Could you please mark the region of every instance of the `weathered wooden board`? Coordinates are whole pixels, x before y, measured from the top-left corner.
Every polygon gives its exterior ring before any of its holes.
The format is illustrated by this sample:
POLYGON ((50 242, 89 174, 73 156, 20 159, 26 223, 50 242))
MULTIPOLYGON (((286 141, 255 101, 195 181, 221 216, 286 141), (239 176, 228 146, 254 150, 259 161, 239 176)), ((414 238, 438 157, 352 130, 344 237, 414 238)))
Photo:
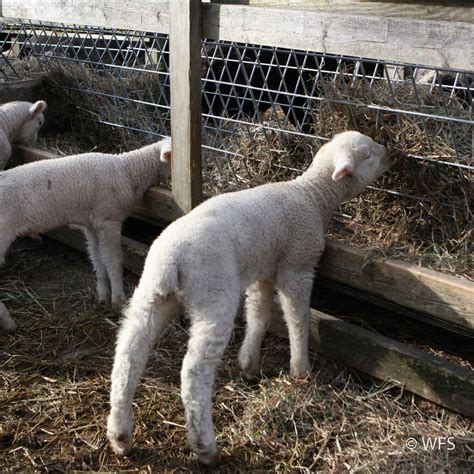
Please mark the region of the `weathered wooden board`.
MULTIPOLYGON (((468 336, 474 336, 474 283, 464 279, 458 278, 396 260, 378 258, 374 258, 372 253, 344 243, 328 239, 325 253, 321 261, 319 273, 324 277, 369 293, 414 310, 431 315, 430 321, 434 324, 442 323, 442 327, 449 327, 468 336)), ((152 223, 168 223, 182 215, 182 211, 176 204, 172 195, 168 190, 158 187, 153 187, 148 190, 142 202, 135 210, 135 216, 152 223)), ((56 157, 52 154, 32 148, 20 146, 14 149, 12 164, 21 164, 42 159, 56 157)))
POLYGON ((0 16, 13 19, 17 18, 47 21, 74 25, 85 25, 132 30, 162 32, 167 33, 169 22, 167 0, 141 0, 137 2, 133 0, 123 0, 119 2, 115 0, 102 0, 98 2, 94 0, 1 0, 0 16))
MULTIPOLYGON (((474 69, 474 57, 473 50, 474 24, 466 22, 437 21, 376 15, 364 15, 361 8, 352 12, 310 9, 292 10, 273 8, 262 8, 253 6, 213 5, 203 5, 203 31, 207 37, 229 40, 330 53, 349 55, 470 70, 474 69)), ((465 18, 472 11, 465 8, 465 18)))
POLYGON ((467 329, 474 337, 474 283, 466 280, 393 259, 373 258, 369 252, 342 242, 330 240, 320 264, 319 272, 322 276, 381 297, 403 306, 432 315, 457 327, 467 329))
POLYGON ((170 4, 170 16, 173 20, 170 25, 170 50, 171 102, 171 120, 172 150, 172 187, 173 195, 178 206, 185 214, 202 201, 201 132, 201 2, 194 0, 173 0, 170 4))
MULTIPOLYGON (((310 335, 310 348, 380 379, 388 379, 398 381, 403 388, 425 398, 469 417, 474 417, 474 371, 459 366, 414 348, 315 310, 311 310, 310 335)), ((125 267, 137 274, 141 274, 148 247, 127 238, 122 238, 125 267)), ((52 238, 79 250, 85 251, 86 246, 81 232, 67 229, 61 229, 46 234, 52 238)), ((281 316, 275 318, 271 328, 272 331, 286 338, 288 333, 281 316)))
MULTIPOLYGON (((472 70, 474 62, 473 44, 474 30, 473 8, 459 7, 407 5, 401 7, 397 4, 352 3, 297 9, 262 7, 242 5, 203 3, 202 31, 203 37, 299 49, 453 68, 472 70)), ((98 5, 94 0, 85 0, 78 3, 70 0, 3 0, 3 17, 28 18, 74 24, 81 24, 137 30, 169 32, 169 17, 168 4, 151 0, 141 2, 104 0, 98 5)))

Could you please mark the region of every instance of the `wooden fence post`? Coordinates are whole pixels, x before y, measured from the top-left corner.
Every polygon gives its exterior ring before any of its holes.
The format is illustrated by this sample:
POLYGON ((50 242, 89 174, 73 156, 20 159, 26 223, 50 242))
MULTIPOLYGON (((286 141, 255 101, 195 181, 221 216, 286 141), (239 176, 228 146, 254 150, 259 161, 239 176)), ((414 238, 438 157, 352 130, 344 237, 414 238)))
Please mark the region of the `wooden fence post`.
POLYGON ((171 86, 171 133, 173 141, 172 146, 172 191, 176 202, 185 214, 202 201, 201 152, 201 36, 201 0, 174 0, 169 2, 170 34, 170 64, 171 86))

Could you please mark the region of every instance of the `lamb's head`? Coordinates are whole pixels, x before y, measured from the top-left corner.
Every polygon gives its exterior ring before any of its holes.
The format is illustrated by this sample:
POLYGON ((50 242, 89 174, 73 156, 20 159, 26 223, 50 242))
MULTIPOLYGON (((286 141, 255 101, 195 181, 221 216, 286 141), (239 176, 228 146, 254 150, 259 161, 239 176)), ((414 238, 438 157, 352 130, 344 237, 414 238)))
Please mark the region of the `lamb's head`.
POLYGON ((15 142, 27 145, 32 145, 36 143, 38 137, 38 133, 45 120, 43 113, 47 105, 45 101, 40 100, 34 103, 29 106, 27 118, 16 135, 15 142))
POLYGON ((392 162, 389 157, 385 147, 375 142, 369 137, 353 130, 335 135, 332 140, 321 148, 315 158, 315 164, 329 166, 329 170, 333 181, 345 180, 343 182, 347 184, 348 198, 352 198, 358 194, 369 184, 373 182, 392 166, 392 162))

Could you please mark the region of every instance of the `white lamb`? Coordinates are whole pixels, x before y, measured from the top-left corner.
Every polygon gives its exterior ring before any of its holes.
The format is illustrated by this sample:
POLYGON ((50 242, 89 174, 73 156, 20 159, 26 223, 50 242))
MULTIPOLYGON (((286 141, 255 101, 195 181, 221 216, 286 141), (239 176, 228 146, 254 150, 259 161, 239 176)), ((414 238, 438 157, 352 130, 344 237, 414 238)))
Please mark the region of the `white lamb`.
POLYGON ((189 445, 202 463, 213 464, 218 457, 211 414, 211 402, 215 372, 230 338, 241 292, 246 291, 247 332, 239 356, 239 363, 245 375, 254 376, 260 372, 260 349, 263 338, 270 324, 273 288, 277 288, 289 332, 290 348, 290 374, 297 377, 309 372, 308 341, 309 307, 314 270, 325 247, 325 230, 335 209, 344 201, 352 198, 391 166, 385 148, 358 132, 347 132, 336 136, 319 150, 308 170, 292 181, 264 185, 256 188, 214 197, 169 226, 153 244, 147 257, 142 277, 127 309, 119 334, 111 380, 111 410, 108 420, 107 433, 113 449, 118 454, 126 454, 131 450, 133 421, 132 402, 135 390, 154 343, 182 305, 191 321, 191 334, 181 373, 181 393, 186 415, 189 445))
MULTIPOLYGON (((169 175, 171 152, 171 139, 165 139, 154 144, 126 153, 115 155, 99 153, 89 153, 27 164, 0 173, 0 265, 2 264, 8 247, 17 236, 44 232, 63 225, 75 225, 83 228, 88 244, 89 253, 97 275, 97 289, 99 301, 120 305, 125 301, 122 273, 121 225, 150 186, 158 181, 159 177, 169 175)), ((6 330, 14 330, 15 324, 4 309, 0 324, 6 330)))
POLYGON ((11 143, 18 143, 28 145, 33 145, 37 140, 39 130, 44 122, 44 117, 43 113, 47 106, 45 101, 40 100, 34 103, 23 101, 13 101, 0 106, 0 172, 4 169, 11 155, 11 143))

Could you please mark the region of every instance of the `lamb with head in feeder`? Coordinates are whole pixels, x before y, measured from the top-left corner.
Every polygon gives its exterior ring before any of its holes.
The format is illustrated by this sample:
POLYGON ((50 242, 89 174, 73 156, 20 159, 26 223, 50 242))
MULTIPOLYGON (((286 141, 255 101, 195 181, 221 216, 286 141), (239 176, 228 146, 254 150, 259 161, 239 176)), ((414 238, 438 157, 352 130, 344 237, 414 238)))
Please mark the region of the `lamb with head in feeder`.
POLYGON ((11 155, 11 144, 15 143, 27 145, 32 145, 36 143, 38 137, 38 133, 45 121, 43 113, 47 106, 45 101, 40 100, 34 103, 23 101, 15 101, 9 102, 0 106, 0 172, 4 169, 11 155))
POLYGON ((107 427, 108 437, 115 453, 127 454, 132 448, 133 417, 132 404, 134 393, 154 343, 182 306, 191 322, 190 338, 181 373, 181 393, 185 411, 189 445, 203 464, 212 464, 219 458, 211 414, 211 401, 216 368, 229 341, 242 292, 246 291, 246 334, 239 356, 239 365, 246 376, 253 377, 260 372, 262 340, 271 323, 273 288, 277 289, 289 332, 290 348, 290 374, 296 377, 306 374, 310 369, 308 342, 310 300, 314 270, 325 247, 325 231, 336 208, 344 201, 354 197, 392 165, 384 146, 357 132, 347 132, 337 135, 319 150, 308 170, 294 180, 267 184, 251 189, 220 195, 210 199, 170 225, 151 246, 140 282, 129 304, 119 333, 112 375, 111 408, 107 427))
MULTIPOLYGON (((80 226, 84 231, 88 245, 88 251, 97 275, 97 291, 99 301, 119 306, 125 302, 122 273, 121 225, 132 212, 134 206, 139 203, 148 188, 170 173, 171 139, 164 139, 156 143, 123 154, 88 153, 26 164, 0 173, 0 266, 3 262, 8 248, 17 236, 46 232, 62 225, 80 226)), ((0 325, 7 331, 16 327, 3 304, 0 325)))

